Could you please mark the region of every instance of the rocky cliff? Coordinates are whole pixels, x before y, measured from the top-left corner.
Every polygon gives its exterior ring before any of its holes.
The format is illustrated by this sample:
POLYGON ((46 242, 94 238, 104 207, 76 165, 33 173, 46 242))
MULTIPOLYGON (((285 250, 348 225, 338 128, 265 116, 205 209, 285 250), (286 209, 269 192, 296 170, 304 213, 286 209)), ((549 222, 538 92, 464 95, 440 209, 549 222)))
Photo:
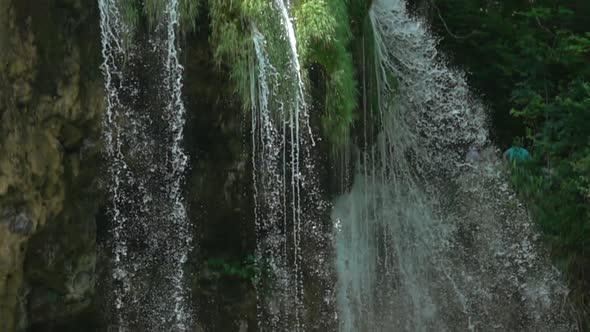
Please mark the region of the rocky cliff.
POLYGON ((97 12, 96 6, 78 0, 0 0, 0 268, 0 331, 22 330, 39 322, 55 321, 78 312, 84 308, 94 290, 95 248, 95 217, 97 206, 96 160, 99 147, 100 117, 103 101, 102 86, 99 68, 100 60, 97 12))

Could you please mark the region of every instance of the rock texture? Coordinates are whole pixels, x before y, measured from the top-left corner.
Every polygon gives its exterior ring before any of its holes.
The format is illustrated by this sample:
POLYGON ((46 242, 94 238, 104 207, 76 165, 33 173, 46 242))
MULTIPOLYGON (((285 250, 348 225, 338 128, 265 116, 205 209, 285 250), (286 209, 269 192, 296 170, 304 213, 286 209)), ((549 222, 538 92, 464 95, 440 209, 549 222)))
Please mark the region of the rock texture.
POLYGON ((194 260, 200 266, 193 271, 192 292, 199 322, 206 331, 250 331, 256 328, 256 298, 252 278, 232 275, 215 266, 212 262, 223 262, 240 269, 248 268, 243 262, 249 255, 253 255, 256 241, 254 227, 251 191, 251 171, 249 151, 249 128, 250 116, 241 104, 229 79, 228 68, 215 64, 210 43, 208 12, 204 9, 197 21, 197 30, 188 36, 184 49, 185 67, 185 86, 184 93, 188 112, 185 145, 190 157, 191 170, 187 177, 187 190, 191 223, 195 225, 198 250, 194 260))
POLYGON ((99 72, 98 29, 94 5, 72 0, 0 0, 0 269, 0 331, 24 330, 33 322, 53 321, 83 309, 93 289, 95 251, 94 220, 97 205, 95 177, 100 121, 103 99, 99 72))

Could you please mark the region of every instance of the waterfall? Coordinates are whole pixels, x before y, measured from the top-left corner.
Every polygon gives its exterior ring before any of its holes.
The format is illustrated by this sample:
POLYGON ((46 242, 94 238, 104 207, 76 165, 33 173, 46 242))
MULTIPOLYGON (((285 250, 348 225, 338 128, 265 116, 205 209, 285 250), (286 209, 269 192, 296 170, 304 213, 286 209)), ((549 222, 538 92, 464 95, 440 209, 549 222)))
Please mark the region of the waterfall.
POLYGON ((276 0, 281 12, 283 25, 285 29, 291 52, 292 73, 296 78, 296 86, 297 90, 293 96, 294 105, 289 114, 290 143, 291 151, 290 155, 291 171, 291 199, 293 243, 293 271, 292 279, 294 279, 291 285, 294 289, 293 296, 294 305, 293 308, 295 311, 294 316, 295 320, 293 329, 298 332, 302 327, 300 324, 300 309, 302 305, 301 299, 303 290, 300 267, 302 260, 300 255, 301 227, 301 184, 302 180, 301 161, 301 154, 300 119, 301 113, 307 111, 304 96, 304 89, 298 52, 294 28, 286 5, 283 0, 276 0))
MULTIPOLYGON (((275 26, 280 27, 279 38, 268 41, 256 25, 252 25, 253 61, 250 66, 252 133, 252 149, 254 208, 257 236, 257 255, 261 260, 262 268, 268 276, 262 278, 258 287, 259 329, 299 331, 306 329, 303 318, 304 308, 303 251, 305 247, 319 247, 318 242, 325 242, 320 237, 318 212, 322 209, 310 149, 315 145, 309 120, 308 108, 305 99, 305 85, 298 53, 294 26, 289 15, 288 6, 281 0, 277 0, 271 7, 279 13, 275 26), (274 51, 278 49, 280 54, 268 54, 270 42, 275 43, 274 51)), ((308 274, 309 278, 322 279, 318 276, 308 274)), ((323 257, 321 252, 316 252, 318 259, 323 257)), ((318 264, 317 268, 326 271, 318 264)))
POLYGON ((497 153, 488 141, 484 106, 470 93, 463 73, 448 68, 436 49, 436 41, 423 22, 409 15, 404 0, 375 0, 370 11, 373 51, 365 68, 369 76, 364 83, 366 98, 373 97, 366 110, 374 120, 365 122, 365 131, 375 129, 378 133, 374 139, 365 137, 365 145, 358 154, 352 188, 335 201, 332 216, 335 227, 336 266, 338 279, 338 312, 341 331, 392 331, 522 330, 539 331, 567 331, 573 328, 565 314, 564 303, 567 291, 559 273, 551 267, 547 254, 542 250, 528 214, 510 187, 497 153), (471 145, 482 149, 480 162, 465 161, 465 153, 471 145))
MULTIPOLYGON (((104 60, 102 67, 105 83, 105 89, 107 106, 105 111, 104 124, 105 149, 109 164, 110 181, 109 191, 112 217, 114 221, 113 232, 113 278, 119 279, 121 284, 114 294, 114 303, 118 314, 123 305, 123 294, 129 290, 129 281, 121 266, 127 252, 127 245, 122 233, 127 219, 126 215, 122 213, 122 202, 125 197, 121 190, 121 182, 128 168, 122 155, 120 134, 116 126, 115 112, 122 110, 126 111, 119 98, 119 92, 121 88, 122 74, 119 65, 125 53, 122 43, 123 37, 123 27, 115 0, 99 0, 101 31, 102 55, 104 60)), ((121 321, 122 317, 118 315, 117 320, 121 321)))
POLYGON ((112 275, 110 283, 114 306, 112 310, 117 331, 135 330, 156 331, 166 330, 187 331, 193 328, 188 281, 184 269, 193 244, 182 189, 188 159, 182 149, 185 110, 182 98, 182 82, 183 68, 178 59, 178 0, 170 0, 166 2, 164 19, 150 33, 143 36, 135 36, 122 18, 120 2, 115 0, 99 0, 101 19, 103 66, 107 105, 104 120, 105 154, 108 161, 109 215, 112 221, 112 275))
POLYGON ((174 240, 176 244, 172 251, 168 253, 173 258, 174 272, 172 279, 174 286, 174 295, 173 293, 175 322, 174 331, 188 331, 191 327, 189 302, 189 290, 185 282, 184 265, 187 261, 189 252, 192 246, 192 237, 181 187, 183 182, 188 159, 182 148, 183 136, 183 131, 185 123, 185 110, 182 98, 182 85, 183 68, 178 59, 177 33, 179 29, 179 0, 170 0, 167 5, 168 21, 167 27, 168 39, 167 71, 168 85, 172 87, 170 101, 167 107, 167 111, 170 115, 171 134, 173 135, 170 153, 172 167, 167 182, 169 186, 168 190, 173 208, 168 222, 175 224, 174 240))
POLYGON ((287 233, 288 203, 286 160, 287 138, 286 133, 287 115, 281 108, 278 116, 271 111, 271 105, 278 105, 275 100, 271 99, 276 92, 270 91, 278 86, 278 73, 271 63, 266 50, 264 37, 254 25, 252 31, 252 38, 255 50, 256 64, 251 66, 250 71, 251 93, 253 186, 254 194, 254 208, 257 238, 257 257, 264 257, 267 265, 272 272, 273 276, 267 283, 271 282, 277 284, 269 287, 277 294, 276 299, 268 300, 259 296, 259 314, 258 318, 261 330, 264 320, 263 311, 271 312, 269 325, 274 328, 284 319, 282 315, 286 312, 284 308, 288 305, 289 298, 288 293, 279 289, 288 290, 291 282, 287 265, 288 245, 287 233), (267 302, 279 304, 282 308, 267 308, 267 302))

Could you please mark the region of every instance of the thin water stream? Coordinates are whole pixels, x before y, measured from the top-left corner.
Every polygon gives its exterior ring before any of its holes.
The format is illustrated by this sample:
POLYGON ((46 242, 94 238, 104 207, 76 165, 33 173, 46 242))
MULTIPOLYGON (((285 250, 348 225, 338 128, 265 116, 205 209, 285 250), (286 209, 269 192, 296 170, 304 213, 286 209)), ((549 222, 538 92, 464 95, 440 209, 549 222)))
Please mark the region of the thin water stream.
MULTIPOLYGON (((304 284, 310 281, 304 279, 304 262, 303 251, 306 246, 312 246, 315 241, 311 235, 320 223, 316 211, 321 210, 313 163, 310 153, 314 143, 309 122, 308 106, 305 100, 305 86, 297 48, 295 31, 287 3, 277 0, 271 6, 277 13, 276 25, 282 29, 281 39, 271 41, 282 52, 274 57, 269 54, 269 42, 256 25, 252 25, 252 37, 255 61, 251 66, 252 136, 252 154, 256 228, 258 236, 257 243, 257 257, 261 257, 271 276, 259 283, 259 329, 301 331, 305 330, 304 284)), ((317 252, 319 258, 323 253, 317 252)))

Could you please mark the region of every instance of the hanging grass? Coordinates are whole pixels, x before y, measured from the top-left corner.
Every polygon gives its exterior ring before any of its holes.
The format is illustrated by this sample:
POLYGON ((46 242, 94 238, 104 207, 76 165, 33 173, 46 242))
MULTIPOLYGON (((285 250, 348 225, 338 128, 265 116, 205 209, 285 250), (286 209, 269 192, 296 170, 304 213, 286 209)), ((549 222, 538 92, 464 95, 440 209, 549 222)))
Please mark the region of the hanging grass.
MULTIPOLYGON (((160 23, 165 21, 168 0, 120 0, 119 3, 121 16, 123 21, 128 29, 127 33, 129 38, 131 38, 143 20, 146 22, 151 30, 160 23)), ((179 0, 178 7, 180 16, 178 29, 183 34, 193 32, 196 26, 196 19, 199 13, 200 4, 201 0, 179 0)))
MULTIPOLYGON (((325 93, 323 97, 322 126, 325 135, 333 145, 340 145, 347 140, 357 106, 358 94, 355 69, 349 47, 352 35, 350 21, 348 14, 348 1, 338 0, 304 0, 296 3, 293 9, 293 14, 298 44, 298 49, 304 77, 308 81, 308 70, 315 65, 321 66, 326 74, 324 78, 325 93)), ((268 53, 272 63, 279 67, 276 71, 288 70, 289 54, 288 44, 284 42, 282 26, 273 1, 261 0, 209 0, 209 11, 211 19, 212 31, 211 41, 214 46, 214 54, 219 64, 227 64, 231 69, 231 77, 235 84, 235 91, 241 98, 246 108, 250 105, 249 83, 250 78, 249 71, 253 49, 251 43, 251 25, 256 25, 266 37, 268 53)))
POLYGON ((310 68, 314 63, 322 66, 326 72, 324 109, 322 116, 322 126, 325 134, 333 145, 339 146, 345 143, 348 139, 350 128, 355 118, 355 111, 358 106, 358 93, 355 68, 349 48, 352 37, 348 12, 348 2, 340 0, 306 0, 297 8, 296 15, 298 26, 297 34, 301 48, 300 52, 304 66, 310 68))

